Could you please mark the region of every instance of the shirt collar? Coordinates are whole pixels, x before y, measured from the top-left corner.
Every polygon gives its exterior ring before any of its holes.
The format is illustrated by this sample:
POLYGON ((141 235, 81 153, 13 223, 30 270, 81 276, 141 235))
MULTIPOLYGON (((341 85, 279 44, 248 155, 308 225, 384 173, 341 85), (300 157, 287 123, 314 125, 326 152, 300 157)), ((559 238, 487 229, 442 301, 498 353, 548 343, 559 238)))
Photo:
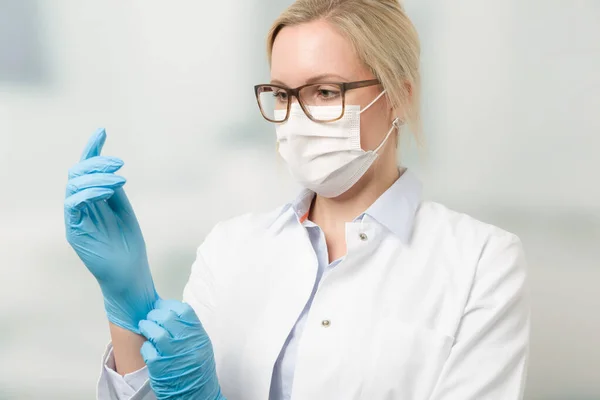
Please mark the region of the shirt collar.
POLYGON ((385 192, 366 210, 365 214, 374 219, 393 233, 406 243, 409 241, 413 228, 415 216, 422 199, 422 185, 418 178, 409 170, 405 170, 392 186, 385 192))
MULTIPOLYGON (((416 213, 422 198, 422 185, 418 178, 409 170, 405 170, 403 174, 397 179, 393 185, 389 188, 362 214, 356 220, 363 219, 365 214, 374 219, 380 224, 384 226, 403 241, 408 242, 412 231, 416 213)), ((298 221, 303 222, 306 218, 310 209, 315 193, 305 188, 296 198, 295 200, 285 205, 278 214, 281 215, 289 209, 292 209, 298 221)))

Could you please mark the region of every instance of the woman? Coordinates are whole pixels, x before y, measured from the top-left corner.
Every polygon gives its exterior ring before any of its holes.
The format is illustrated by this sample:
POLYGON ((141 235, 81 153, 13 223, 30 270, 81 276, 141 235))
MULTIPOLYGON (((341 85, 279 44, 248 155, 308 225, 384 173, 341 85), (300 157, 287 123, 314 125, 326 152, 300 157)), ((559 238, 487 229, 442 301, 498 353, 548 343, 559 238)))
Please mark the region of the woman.
POLYGON ((150 274, 143 237, 122 187, 126 180, 114 174, 123 164, 118 158, 99 156, 106 134, 101 130, 91 139, 80 163, 71 170, 65 205, 67 238, 101 286, 112 336, 99 386, 98 398, 107 399, 422 399, 517 399, 523 397, 530 317, 524 293, 525 261, 518 237, 434 203, 422 201, 420 183, 412 173, 396 165, 396 149, 402 125, 419 129, 419 42, 413 26, 396 0, 298 0, 276 20, 268 38, 272 82, 255 88, 261 113, 276 126, 278 149, 295 179, 307 189, 292 202, 268 214, 247 215, 218 224, 199 248, 183 297, 184 302, 159 300, 150 274))

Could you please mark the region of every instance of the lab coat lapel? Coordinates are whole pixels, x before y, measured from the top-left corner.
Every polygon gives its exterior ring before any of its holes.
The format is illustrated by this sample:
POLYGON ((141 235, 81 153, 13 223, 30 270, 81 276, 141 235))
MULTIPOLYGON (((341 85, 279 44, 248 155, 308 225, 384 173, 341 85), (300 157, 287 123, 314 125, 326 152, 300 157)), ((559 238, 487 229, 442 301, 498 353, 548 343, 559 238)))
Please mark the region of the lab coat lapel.
POLYGON ((278 230, 277 234, 271 234, 263 250, 263 259, 268 263, 269 281, 268 288, 270 301, 266 302, 264 309, 248 339, 248 347, 244 353, 245 363, 251 367, 243 385, 248 399, 266 400, 269 395, 273 368, 287 338, 311 295, 318 267, 318 262, 306 230, 298 221, 293 209, 289 209, 279 218, 278 226, 273 226, 271 230, 278 230), (252 388, 250 392, 245 390, 252 388))

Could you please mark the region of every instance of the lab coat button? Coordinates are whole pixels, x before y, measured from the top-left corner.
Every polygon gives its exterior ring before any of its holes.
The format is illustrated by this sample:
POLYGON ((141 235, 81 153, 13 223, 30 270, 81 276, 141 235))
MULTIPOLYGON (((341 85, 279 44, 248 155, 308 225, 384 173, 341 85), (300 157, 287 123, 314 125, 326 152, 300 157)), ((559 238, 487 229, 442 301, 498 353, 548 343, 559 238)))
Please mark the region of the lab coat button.
POLYGON ((325 327, 329 327, 331 323, 330 320, 323 320, 322 322, 322 326, 325 327))
POLYGON ((364 241, 368 240, 368 236, 364 233, 360 233, 359 236, 360 240, 364 241))

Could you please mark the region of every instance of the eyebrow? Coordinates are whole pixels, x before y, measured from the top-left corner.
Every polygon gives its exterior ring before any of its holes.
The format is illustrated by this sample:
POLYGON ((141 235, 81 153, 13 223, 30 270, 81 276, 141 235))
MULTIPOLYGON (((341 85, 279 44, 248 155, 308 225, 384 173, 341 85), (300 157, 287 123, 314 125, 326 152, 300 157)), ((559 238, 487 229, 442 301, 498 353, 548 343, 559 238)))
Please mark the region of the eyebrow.
MULTIPOLYGON (((329 74, 325 73, 327 74, 322 74, 314 76, 305 81, 306 84, 319 83, 335 83, 348 82, 351 80, 339 75, 333 74, 329 74)), ((288 87, 284 82, 277 80, 272 80, 270 84, 275 84, 283 86, 288 87)))

